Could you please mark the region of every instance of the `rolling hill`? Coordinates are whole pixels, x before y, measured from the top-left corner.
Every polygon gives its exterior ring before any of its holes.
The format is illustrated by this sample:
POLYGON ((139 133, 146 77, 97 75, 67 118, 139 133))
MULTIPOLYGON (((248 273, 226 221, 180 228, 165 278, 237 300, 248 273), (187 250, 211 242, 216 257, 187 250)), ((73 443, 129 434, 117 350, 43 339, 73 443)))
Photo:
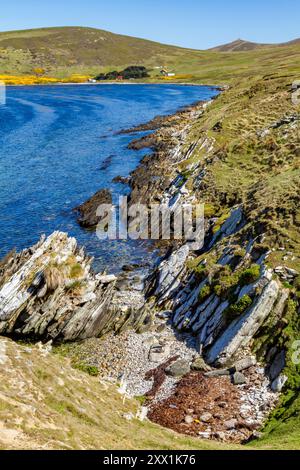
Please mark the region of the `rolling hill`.
POLYGON ((43 67, 50 73, 63 72, 70 69, 76 72, 97 71, 102 70, 106 67, 122 67, 128 64, 145 64, 150 66, 163 65, 166 57, 182 55, 188 52, 196 56, 197 52, 173 46, 164 45, 151 41, 120 35, 97 29, 80 27, 63 27, 59 28, 48 28, 0 33, 0 73, 30 73, 34 67, 43 67))
POLYGON ((32 74, 35 68, 44 68, 46 77, 64 79, 74 74, 88 75, 93 76, 100 73, 123 68, 130 65, 143 65, 151 70, 151 77, 156 80, 159 73, 159 67, 163 66, 177 75, 174 79, 185 81, 193 81, 197 83, 221 84, 230 83, 241 77, 269 74, 287 69, 295 71, 299 69, 300 43, 299 39, 280 45, 264 45, 240 40, 208 50, 199 50, 187 49, 132 37, 120 35, 98 29, 81 27, 55 27, 29 30, 5 32, 0 33, 0 78, 3 79, 3 75, 23 76, 32 74))

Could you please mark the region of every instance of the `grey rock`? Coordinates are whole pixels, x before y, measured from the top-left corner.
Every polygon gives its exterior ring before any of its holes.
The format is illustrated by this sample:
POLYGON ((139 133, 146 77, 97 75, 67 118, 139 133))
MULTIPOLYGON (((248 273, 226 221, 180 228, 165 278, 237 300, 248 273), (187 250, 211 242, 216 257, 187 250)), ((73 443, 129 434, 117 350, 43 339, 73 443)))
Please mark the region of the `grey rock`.
POLYGON ((225 429, 230 430, 235 429, 238 423, 237 419, 231 419, 224 422, 225 429))
POLYGON ((211 364, 215 363, 221 365, 225 365, 229 363, 231 359, 237 352, 241 348, 247 346, 271 311, 279 294, 279 285, 276 281, 272 280, 266 286, 259 297, 245 313, 231 323, 227 329, 220 335, 207 354, 207 362, 211 364))
POLYGON ((104 284, 108 284, 116 281, 117 279, 118 278, 114 275, 96 275, 96 279, 101 283, 104 284))
POLYGON ((149 354, 149 358, 150 362, 161 363, 167 358, 170 352, 170 348, 168 344, 164 345, 159 344, 157 345, 153 345, 150 349, 149 354))
POLYGON ((221 369, 217 370, 213 370, 205 373, 204 375, 207 377, 212 377, 229 376, 230 374, 230 370, 228 369, 221 369))
POLYGON ((235 385, 242 385, 248 382, 245 376, 240 372, 235 372, 232 377, 232 383, 235 385))
POLYGON ((82 249, 78 249, 76 240, 65 233, 55 231, 48 238, 44 237, 35 245, 17 254, 13 254, 2 266, 0 272, 0 333, 10 336, 17 333, 19 337, 33 337, 45 340, 53 339, 65 341, 79 340, 99 336, 124 326, 135 328, 142 319, 146 309, 142 310, 141 300, 131 293, 129 302, 123 315, 123 307, 127 300, 120 295, 117 299, 115 287, 115 276, 95 275, 91 268, 92 259, 87 256, 82 249), (79 275, 75 283, 72 271, 73 265, 70 260, 74 261, 74 266, 80 266, 79 275), (41 292, 48 294, 41 297, 41 292))
POLYGON ((185 263, 190 251, 188 244, 185 244, 171 254, 170 257, 161 263, 156 274, 156 288, 154 294, 159 297, 160 302, 165 299, 169 297, 172 292, 178 288, 179 282, 178 277, 185 267, 185 263))
POLYGON ((257 361, 255 357, 253 356, 248 356, 236 362, 233 367, 234 367, 235 371, 240 372, 244 370, 246 370, 255 365, 256 365, 257 361))
POLYGON ((233 234, 234 233, 235 233, 238 228, 241 224, 243 219, 243 215, 242 208, 240 207, 236 207, 238 208, 233 209, 230 215, 226 221, 225 221, 221 227, 215 234, 210 243, 209 248, 211 248, 215 243, 218 240, 233 234))
POLYGON ((209 423, 213 417, 211 413, 207 412, 203 414, 200 417, 200 421, 204 422, 205 423, 209 423))
POLYGON ((193 417, 189 415, 186 415, 185 418, 185 423, 188 424, 192 424, 194 421, 193 417))
POLYGON ((171 310, 167 310, 165 311, 159 312, 157 313, 157 317, 161 319, 165 319, 165 320, 170 318, 172 316, 172 312, 171 310))
POLYGON ((286 267, 286 269, 287 273, 291 275, 293 277, 297 277, 299 275, 298 271, 291 268, 286 267))
POLYGON ((167 374, 173 377, 181 377, 185 375, 190 372, 190 366, 189 362, 183 359, 180 359, 175 362, 166 368, 165 371, 167 374))
POLYGON ((200 432, 198 433, 199 437, 201 437, 203 439, 210 439, 211 437, 211 432, 207 432, 209 431, 205 432, 200 432))
POLYGON ((197 357, 193 362, 191 366, 191 369, 195 371, 203 371, 207 372, 211 370, 211 367, 205 363, 204 359, 201 357, 197 357))

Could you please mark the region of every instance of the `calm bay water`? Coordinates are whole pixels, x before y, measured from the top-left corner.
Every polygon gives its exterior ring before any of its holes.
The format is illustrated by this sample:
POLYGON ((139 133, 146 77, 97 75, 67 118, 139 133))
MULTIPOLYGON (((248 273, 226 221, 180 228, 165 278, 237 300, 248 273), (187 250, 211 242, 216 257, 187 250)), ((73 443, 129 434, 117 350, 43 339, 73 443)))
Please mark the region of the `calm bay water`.
POLYGON ((129 135, 115 135, 118 131, 146 122, 158 115, 173 113, 181 107, 216 95, 217 91, 209 87, 166 85, 133 85, 77 86, 62 86, 10 87, 7 91, 7 105, 0 107, 0 258, 13 248, 18 250, 36 243, 42 233, 49 234, 55 230, 62 230, 77 238, 78 242, 86 248, 87 252, 95 257, 94 269, 101 270, 106 268, 111 272, 118 271, 123 264, 150 259, 151 255, 144 243, 128 241, 100 242, 94 233, 79 227, 72 208, 83 202, 101 188, 110 188, 116 200, 119 194, 125 194, 129 191, 125 185, 111 183, 115 175, 127 176, 138 164, 145 152, 135 152, 127 149, 127 144, 134 138, 129 135))

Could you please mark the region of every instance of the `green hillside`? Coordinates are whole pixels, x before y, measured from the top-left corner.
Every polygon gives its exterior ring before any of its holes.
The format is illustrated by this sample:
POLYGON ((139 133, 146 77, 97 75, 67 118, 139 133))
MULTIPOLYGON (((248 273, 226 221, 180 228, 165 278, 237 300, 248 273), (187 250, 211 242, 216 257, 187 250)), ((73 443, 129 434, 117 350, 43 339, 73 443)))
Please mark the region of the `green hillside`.
POLYGON ((0 73, 14 74, 19 73, 30 73, 34 67, 44 67, 49 74, 58 74, 83 73, 96 72, 110 66, 120 67, 129 64, 146 64, 150 66, 163 66, 166 58, 170 57, 174 58, 182 56, 187 53, 196 58, 199 53, 175 47, 164 45, 146 40, 114 34, 106 31, 91 28, 77 27, 62 27, 60 28, 47 28, 31 30, 6 32, 0 33, 0 73))
POLYGON ((161 44, 146 40, 120 35, 97 29, 80 27, 60 27, 8 32, 0 33, 0 74, 8 74, 15 75, 32 74, 33 68, 40 67, 46 69, 46 75, 63 78, 75 73, 92 75, 116 68, 120 69, 129 65, 144 65, 151 69, 151 77, 156 78, 159 72, 159 67, 163 66, 178 75, 183 75, 182 79, 206 83, 231 83, 235 78, 270 74, 275 70, 283 73, 288 70, 293 73, 299 70, 300 56, 300 41, 296 40, 284 45, 261 46, 254 43, 239 41, 207 51, 200 51, 161 44))

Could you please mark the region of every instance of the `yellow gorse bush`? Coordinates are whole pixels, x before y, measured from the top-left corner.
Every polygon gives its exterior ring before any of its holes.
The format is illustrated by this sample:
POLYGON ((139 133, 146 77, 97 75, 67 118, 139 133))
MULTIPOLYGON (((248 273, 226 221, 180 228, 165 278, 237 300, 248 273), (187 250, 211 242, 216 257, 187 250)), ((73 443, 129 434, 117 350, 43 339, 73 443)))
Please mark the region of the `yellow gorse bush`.
POLYGON ((67 83, 83 83, 87 82, 90 76, 80 75, 72 75, 63 79, 45 76, 41 77, 33 75, 16 76, 12 75, 0 75, 0 81, 4 82, 7 85, 31 85, 44 84, 67 83))

